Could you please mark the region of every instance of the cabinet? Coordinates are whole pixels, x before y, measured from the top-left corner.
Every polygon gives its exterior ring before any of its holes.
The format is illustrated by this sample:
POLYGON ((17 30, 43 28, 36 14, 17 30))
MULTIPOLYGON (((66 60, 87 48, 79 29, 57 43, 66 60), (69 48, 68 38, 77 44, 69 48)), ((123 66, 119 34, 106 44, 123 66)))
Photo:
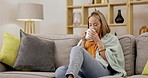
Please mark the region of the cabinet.
POLYGON ((99 0, 94 0, 94 3, 92 4, 75 5, 73 4, 73 0, 67 0, 67 34, 73 34, 73 29, 76 28, 87 28, 87 20, 89 19, 87 19, 89 15, 89 8, 104 7, 106 7, 108 11, 108 15, 107 20, 108 24, 111 28, 112 26, 116 27, 121 26, 126 26, 127 32, 129 34, 133 34, 133 26, 134 28, 133 24, 134 20, 133 22, 133 6, 138 4, 139 5, 148 3, 148 0, 127 0, 124 2, 115 2, 101 3, 101 1, 99 0), (116 6, 125 6, 126 8, 126 17, 124 19, 127 21, 123 23, 115 23, 114 20, 115 19, 114 14, 114 7, 118 7, 116 6), (81 20, 82 22, 80 26, 73 26, 73 13, 75 9, 81 9, 82 12, 81 16, 82 14, 82 20, 81 20))

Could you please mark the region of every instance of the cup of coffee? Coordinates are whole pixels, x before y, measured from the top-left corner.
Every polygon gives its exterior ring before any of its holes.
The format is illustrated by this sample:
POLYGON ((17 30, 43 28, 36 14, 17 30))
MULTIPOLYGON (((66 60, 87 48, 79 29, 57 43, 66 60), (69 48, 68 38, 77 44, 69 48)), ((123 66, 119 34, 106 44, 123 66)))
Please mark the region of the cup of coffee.
POLYGON ((91 33, 92 30, 95 31, 94 29, 87 29, 85 38, 88 40, 92 41, 90 36, 89 33, 91 33))

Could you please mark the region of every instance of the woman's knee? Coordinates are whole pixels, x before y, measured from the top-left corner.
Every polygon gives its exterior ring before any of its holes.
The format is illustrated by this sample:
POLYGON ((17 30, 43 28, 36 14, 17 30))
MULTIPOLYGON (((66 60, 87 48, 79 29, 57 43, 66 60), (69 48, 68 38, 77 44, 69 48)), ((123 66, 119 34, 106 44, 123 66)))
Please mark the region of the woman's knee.
POLYGON ((71 50, 71 52, 75 52, 75 53, 79 52, 83 52, 83 48, 80 46, 74 46, 71 50))
POLYGON ((65 74, 68 68, 67 66, 62 66, 58 68, 57 69, 55 72, 55 77, 58 78, 66 78, 65 74))
POLYGON ((71 49, 81 49, 83 47, 79 46, 75 46, 71 49))

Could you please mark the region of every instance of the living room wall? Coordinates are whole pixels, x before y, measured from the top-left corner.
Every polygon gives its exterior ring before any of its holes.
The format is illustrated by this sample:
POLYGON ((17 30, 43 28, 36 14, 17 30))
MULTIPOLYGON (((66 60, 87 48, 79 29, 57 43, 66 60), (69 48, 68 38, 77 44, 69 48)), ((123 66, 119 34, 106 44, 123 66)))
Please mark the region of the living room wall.
MULTIPOLYGON (((20 3, 36 3, 43 4, 44 8, 44 21, 40 22, 36 22, 36 33, 51 34, 66 34, 66 0, 33 0, 0 0, 0 27, 9 24, 15 24, 23 28, 24 23, 16 20, 17 18, 17 4, 20 3)), ((148 4, 144 5, 138 5, 134 6, 134 35, 137 36, 138 36, 140 27, 144 25, 148 25, 147 19, 148 21, 148 15, 147 17, 148 10, 145 10, 148 8, 148 4)), ((122 35, 122 34, 126 34, 126 27, 111 27, 112 31, 112 33, 117 32, 117 34, 122 35)), ((74 33, 77 34, 78 34, 84 29, 75 29, 74 33)), ((83 2, 87 0, 74 0, 74 1, 79 4, 81 3, 85 3, 83 2)), ((126 19, 124 12, 126 12, 125 8, 122 8, 123 14, 123 15, 126 19)), ((106 17, 107 15, 107 10, 104 10, 103 12, 106 17)), ((119 0, 110 0, 108 1, 114 2, 119 1, 119 0)), ((120 7, 118 7, 114 9, 120 9, 120 7)), ((120 0, 120 1, 127 1, 125 0, 120 0)), ((116 12, 115 13, 116 15, 116 12)))
POLYGON ((40 22, 35 22, 36 24, 36 33, 51 34, 66 34, 66 0, 58 0, 60 1, 54 0, 0 0, 0 27, 8 24, 15 24, 23 28, 24 22, 19 21, 15 20, 17 19, 17 4, 20 3, 32 3, 43 4, 44 10, 44 20, 40 22))

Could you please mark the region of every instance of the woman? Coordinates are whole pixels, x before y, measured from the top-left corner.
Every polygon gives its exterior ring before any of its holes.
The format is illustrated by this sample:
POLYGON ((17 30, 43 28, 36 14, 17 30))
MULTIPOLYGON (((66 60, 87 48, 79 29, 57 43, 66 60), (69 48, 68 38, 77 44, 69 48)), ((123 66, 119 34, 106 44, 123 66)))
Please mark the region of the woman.
POLYGON ((91 40, 87 40, 86 37, 86 32, 82 33, 81 38, 82 38, 78 44, 78 45, 72 48, 70 56, 70 62, 68 67, 64 66, 59 67, 56 71, 56 78, 96 78, 104 76, 114 75, 121 76, 126 76, 126 73, 124 69, 124 62, 125 64, 123 52, 120 44, 117 37, 113 35, 110 34, 110 30, 109 26, 108 26, 104 16, 101 12, 92 12, 90 17, 88 19, 88 29, 90 29, 91 30, 87 32, 91 40))

